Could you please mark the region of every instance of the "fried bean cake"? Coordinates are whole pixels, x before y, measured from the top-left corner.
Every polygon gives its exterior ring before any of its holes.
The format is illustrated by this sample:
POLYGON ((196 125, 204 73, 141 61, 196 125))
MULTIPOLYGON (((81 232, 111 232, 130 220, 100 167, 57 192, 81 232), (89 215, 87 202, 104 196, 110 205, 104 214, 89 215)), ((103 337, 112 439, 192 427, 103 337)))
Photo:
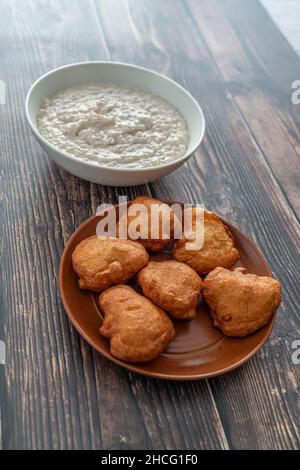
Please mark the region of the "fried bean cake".
POLYGON ((203 238, 203 246, 199 248, 189 249, 188 244, 195 240, 196 236, 196 208, 192 208, 192 227, 188 239, 186 235, 181 239, 175 241, 173 248, 173 258, 178 261, 186 263, 193 269, 200 274, 207 274, 215 268, 219 266, 226 268, 232 268, 239 258, 239 253, 234 244, 233 236, 228 228, 214 212, 204 211, 203 238))
POLYGON ((144 247, 139 243, 129 240, 122 240, 114 238, 100 238, 95 235, 87 238, 77 245, 72 255, 73 268, 79 277, 79 287, 83 289, 88 289, 99 292, 113 285, 119 284, 127 281, 135 275, 141 268, 147 264, 149 257, 144 247))
POLYGON ((143 291, 144 295, 150 299, 159 307, 167 311, 173 317, 180 319, 191 319, 196 317, 196 308, 199 298, 200 293, 203 287, 203 283, 199 275, 191 268, 186 264, 173 260, 165 261, 151 261, 138 273, 138 282, 143 291))
POLYGON ((247 274, 245 268, 237 268, 232 271, 221 267, 218 267, 208 274, 204 281, 204 285, 203 296, 209 307, 215 327, 221 330, 226 336, 243 337, 254 332, 268 323, 281 302, 281 292, 280 283, 271 277, 263 277, 252 274, 247 274))
POLYGON ((159 308, 148 299, 138 293, 129 286, 120 285, 109 288, 100 295, 99 303, 104 313, 104 320, 100 330, 101 335, 110 339, 110 350, 112 355, 122 360, 130 362, 144 362, 156 359, 165 349, 175 334, 173 324, 164 311, 159 308))
MULTIPOLYGON (((133 200, 130 204, 127 211, 127 234, 128 238, 132 238, 134 233, 130 232, 130 227, 135 231, 140 233, 135 240, 142 244, 148 252, 158 252, 164 249, 170 242, 173 237, 174 225, 174 214, 169 206, 161 201, 145 196, 141 196, 133 200), (145 209, 145 211, 140 211, 138 205, 142 205, 145 209), (152 233, 157 236, 152 237, 152 233)), ((120 237, 121 229, 121 224, 124 222, 122 216, 117 225, 117 233, 120 237)))

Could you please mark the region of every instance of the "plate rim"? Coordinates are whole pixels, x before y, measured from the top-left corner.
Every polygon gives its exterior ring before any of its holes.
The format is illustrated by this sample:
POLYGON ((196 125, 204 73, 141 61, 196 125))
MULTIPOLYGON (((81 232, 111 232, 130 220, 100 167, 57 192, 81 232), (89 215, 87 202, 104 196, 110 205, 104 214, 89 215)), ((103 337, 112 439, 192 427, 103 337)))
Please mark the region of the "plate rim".
MULTIPOLYGON (((75 318, 66 300, 63 287, 63 270, 70 246, 81 230, 88 225, 99 216, 94 214, 81 223, 73 233, 65 245, 60 259, 59 268, 58 285, 60 294, 64 308, 70 321, 77 331, 85 340, 90 346, 107 359, 131 372, 144 376, 162 380, 177 381, 187 381, 202 380, 223 375, 232 371, 238 368, 250 360, 264 346, 273 330, 277 314, 278 308, 276 310, 271 320, 265 327, 267 327, 264 337, 260 341, 253 350, 250 351, 247 355, 230 366, 226 366, 214 372, 191 374, 183 375, 181 374, 177 375, 148 371, 140 368, 139 364, 123 361, 113 356, 109 352, 100 349, 97 345, 85 332, 75 318)), ((233 228, 235 232, 245 238, 262 261, 266 267, 269 275, 273 277, 272 272, 266 260, 261 251, 254 242, 237 227, 225 218, 214 212, 229 228, 233 228)), ((176 203, 185 204, 181 201, 163 200, 161 201, 170 204, 176 203)), ((194 202, 188 204, 195 206, 194 202)), ((120 204, 114 204, 116 208, 120 204)))

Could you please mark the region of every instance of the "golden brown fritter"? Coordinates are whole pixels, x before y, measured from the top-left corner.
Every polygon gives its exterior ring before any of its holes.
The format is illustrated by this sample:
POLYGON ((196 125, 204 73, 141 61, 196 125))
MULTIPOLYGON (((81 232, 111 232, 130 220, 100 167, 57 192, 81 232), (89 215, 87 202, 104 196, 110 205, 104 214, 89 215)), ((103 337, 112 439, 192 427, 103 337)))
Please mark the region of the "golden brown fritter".
POLYGON ((116 357, 125 361, 134 362, 143 362, 152 360, 157 358, 167 346, 175 334, 173 324, 164 311, 155 306, 150 300, 139 294, 129 286, 119 285, 110 288, 100 295, 100 305, 104 313, 104 320, 99 332, 104 336, 110 339, 110 346, 111 354, 116 357))
POLYGON ((136 274, 141 268, 147 264, 149 258, 147 252, 141 244, 128 240, 124 240, 109 238, 101 239, 95 235, 87 238, 77 245, 72 255, 73 268, 79 277, 79 287, 83 289, 88 289, 96 291, 101 291, 113 285, 125 282, 136 274))
POLYGON ((200 293, 203 287, 203 282, 197 273, 186 264, 172 260, 158 262, 151 262, 138 273, 138 282, 142 289, 145 296, 151 299, 156 305, 170 313, 173 317, 181 319, 191 319, 196 317, 196 308, 199 298, 200 293))
MULTIPOLYGON (((147 216, 145 217, 137 210, 136 214, 132 215, 127 215, 127 227, 129 228, 130 224, 138 231, 142 234, 136 241, 140 242, 145 248, 147 250, 151 252, 157 252, 163 250, 169 243, 173 237, 174 225, 174 214, 169 206, 161 201, 144 196, 140 196, 133 200, 127 210, 132 211, 135 204, 141 204, 145 206, 147 210, 147 216), (157 216, 151 217, 151 207, 154 207, 157 211, 157 216), (152 230, 156 230, 157 236, 152 239, 151 232, 151 227, 153 223, 152 230), (135 221, 140 222, 136 228, 135 221), (144 230, 145 236, 143 233, 144 230)), ((117 226, 117 234, 119 234, 120 225, 123 219, 121 219, 117 226)), ((129 233, 128 231, 128 237, 131 238, 129 233)))
MULTIPOLYGON (((187 249, 186 245, 187 241, 186 237, 174 242, 173 251, 173 257, 178 261, 184 262, 200 274, 205 274, 220 266, 227 268, 231 268, 236 263, 239 258, 239 252, 234 246, 234 241, 231 233, 227 226, 225 226, 219 217, 212 212, 204 211, 204 243, 202 249, 187 249)), ((192 229, 191 233, 194 233, 196 226, 196 208, 193 208, 192 217, 192 229)), ((193 241, 190 236, 188 241, 193 241)))
POLYGON ((262 277, 252 274, 245 274, 245 268, 237 268, 232 271, 219 267, 208 274, 204 281, 204 289, 203 293, 205 300, 209 306, 215 327, 221 329, 225 335, 230 336, 242 337, 252 333, 268 323, 276 310, 280 304, 281 299, 280 288, 280 283, 276 280, 270 277, 262 277))

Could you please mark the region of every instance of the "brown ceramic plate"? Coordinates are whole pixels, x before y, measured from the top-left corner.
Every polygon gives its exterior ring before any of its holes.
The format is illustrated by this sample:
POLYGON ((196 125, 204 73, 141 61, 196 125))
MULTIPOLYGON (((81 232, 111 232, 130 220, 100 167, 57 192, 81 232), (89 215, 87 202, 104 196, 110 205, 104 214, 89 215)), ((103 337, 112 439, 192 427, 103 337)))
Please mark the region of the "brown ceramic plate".
MULTIPOLYGON (((93 216, 81 225, 75 232, 68 242, 62 255, 59 274, 59 286, 64 306, 71 321, 75 327, 88 343, 103 355, 117 364, 134 372, 145 375, 162 379, 177 380, 192 380, 208 378, 228 372, 240 366, 252 357, 265 343, 273 328, 274 322, 274 316, 270 323, 255 333, 245 338, 228 338, 213 327, 206 304, 201 299, 198 308, 197 319, 190 321, 175 321, 176 336, 158 359, 147 363, 134 364, 121 361, 111 355, 108 340, 102 337, 99 332, 102 321, 102 313, 98 302, 99 294, 82 290, 78 286, 78 278, 72 268, 71 255, 77 244, 87 237, 96 233, 96 227, 99 217, 93 216)), ((240 260, 238 264, 245 267, 250 272, 259 275, 271 276, 271 272, 264 258, 256 246, 242 233, 228 222, 223 220, 233 233, 236 245, 240 253, 240 260)), ((153 259, 167 259, 171 257, 169 252, 152 256, 153 259)), ((130 283, 136 287, 134 281, 130 283)))

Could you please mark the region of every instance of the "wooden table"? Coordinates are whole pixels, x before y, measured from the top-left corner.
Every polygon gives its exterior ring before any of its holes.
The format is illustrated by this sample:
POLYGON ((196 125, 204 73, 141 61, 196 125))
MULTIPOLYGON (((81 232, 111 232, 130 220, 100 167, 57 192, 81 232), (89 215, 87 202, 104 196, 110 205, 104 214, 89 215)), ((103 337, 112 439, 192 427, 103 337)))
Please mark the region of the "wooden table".
POLYGON ((54 0, 1 0, 0 33, 1 37, 0 78, 6 85, 6 104, 0 105, 1 295, 0 337, 6 344, 6 365, 0 365, 2 447, 24 449, 154 449, 237 449, 241 448, 290 449, 299 447, 299 365, 292 363, 293 341, 299 340, 299 260, 300 106, 291 103, 291 83, 300 77, 300 61, 260 4, 254 0, 102 0, 54 0), (258 244, 283 287, 283 301, 271 339, 251 361, 235 372, 207 381, 174 383, 147 379, 127 372, 109 362, 91 349, 70 324, 62 306, 57 285, 58 264, 65 244, 75 229, 103 202, 115 202, 118 194, 131 197, 144 193, 161 198, 203 203, 238 225, 258 244), (207 122, 207 133, 201 149, 178 171, 153 184, 132 188, 106 187, 88 183, 67 173, 48 160, 30 132, 24 118, 24 98, 31 83, 46 71, 66 63, 96 59, 132 62, 167 74, 189 89, 204 109, 207 122))

